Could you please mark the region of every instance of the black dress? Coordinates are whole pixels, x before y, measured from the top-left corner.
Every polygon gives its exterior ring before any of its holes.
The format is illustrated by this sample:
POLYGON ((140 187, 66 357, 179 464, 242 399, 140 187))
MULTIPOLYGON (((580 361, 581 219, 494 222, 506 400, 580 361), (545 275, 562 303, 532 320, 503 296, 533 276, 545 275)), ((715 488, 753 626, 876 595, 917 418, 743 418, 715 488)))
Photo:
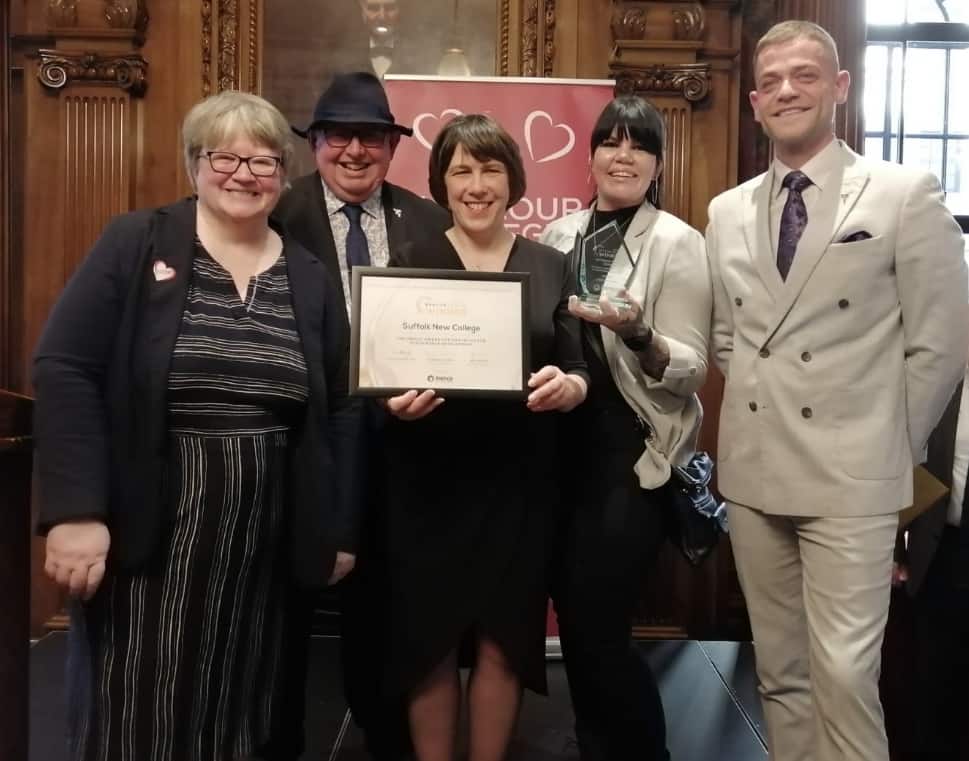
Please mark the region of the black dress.
MULTIPOLYGON (((531 413, 522 401, 451 399, 419 421, 392 420, 386 428, 385 471, 388 481, 390 569, 392 596, 390 687, 396 694, 408 694, 467 636, 487 636, 500 646, 525 687, 545 693, 544 646, 547 590, 547 547, 558 495, 555 474, 555 441, 559 413, 531 413)), ((552 363, 565 371, 585 371, 577 321, 567 312, 567 296, 571 293, 566 256, 550 248, 518 236, 505 266, 507 272, 529 272, 531 371, 552 363)), ((407 266, 463 269, 459 256, 443 236, 440 249, 411 254, 407 266)))
POLYGON ((144 574, 109 573, 92 602, 75 611, 72 634, 85 640, 74 667, 74 758, 82 761, 235 761, 252 757, 269 738, 281 685, 281 659, 286 619, 283 603, 287 575, 281 540, 285 523, 285 474, 289 429, 303 416, 308 395, 307 369, 292 308, 284 255, 270 269, 250 279, 246 300, 240 299, 230 275, 199 246, 168 378, 169 460, 166 474, 170 527, 154 568, 144 574))

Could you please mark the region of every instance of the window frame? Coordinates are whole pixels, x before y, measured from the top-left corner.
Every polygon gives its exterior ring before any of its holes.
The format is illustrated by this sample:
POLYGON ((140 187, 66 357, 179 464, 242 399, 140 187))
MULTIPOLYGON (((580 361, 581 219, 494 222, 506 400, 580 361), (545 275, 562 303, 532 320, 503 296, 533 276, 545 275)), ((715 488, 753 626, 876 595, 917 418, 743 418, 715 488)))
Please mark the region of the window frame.
MULTIPOLYGON (((943 176, 939 178, 944 187, 949 139, 964 139, 969 146, 969 134, 949 133, 949 91, 950 51, 954 49, 969 49, 969 24, 956 22, 917 22, 892 25, 866 24, 865 48, 874 45, 884 45, 887 50, 889 75, 886 81, 885 113, 878 130, 869 130, 866 125, 863 139, 879 138, 883 141, 882 158, 894 160, 890 155, 892 135, 891 115, 892 99, 891 57, 894 48, 902 48, 902 71, 904 75, 906 49, 912 44, 926 43, 925 48, 945 50, 945 94, 943 132, 936 134, 908 135, 912 139, 937 139, 943 141, 942 168, 943 176)), ((904 121, 904 108, 900 106, 898 123, 899 161, 904 157, 905 134, 904 121)), ((954 215, 964 234, 969 234, 969 215, 954 215)))

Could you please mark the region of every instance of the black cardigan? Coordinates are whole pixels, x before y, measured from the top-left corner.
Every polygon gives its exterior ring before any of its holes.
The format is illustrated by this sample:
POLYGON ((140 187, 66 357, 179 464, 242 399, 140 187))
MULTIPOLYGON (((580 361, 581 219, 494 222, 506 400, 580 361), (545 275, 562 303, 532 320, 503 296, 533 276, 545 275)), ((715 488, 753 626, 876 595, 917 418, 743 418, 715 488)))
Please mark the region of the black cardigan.
MULTIPOLYGON (((106 521, 112 535, 109 568, 128 571, 143 570, 152 561, 171 520, 162 485, 168 445, 166 394, 169 365, 185 305, 195 249, 196 203, 188 199, 159 209, 138 211, 114 218, 68 283, 52 312, 35 353, 33 379, 37 397, 34 428, 37 450, 40 532, 68 519, 91 518, 106 521), (159 260, 174 271, 174 278, 158 280, 152 270, 159 260)), ((337 550, 354 551, 358 521, 361 404, 347 395, 349 331, 341 293, 318 259, 293 240, 284 240, 293 308, 307 364, 310 392, 305 420, 293 433, 288 474, 289 555, 294 581, 305 587, 322 587, 330 575, 337 550)))

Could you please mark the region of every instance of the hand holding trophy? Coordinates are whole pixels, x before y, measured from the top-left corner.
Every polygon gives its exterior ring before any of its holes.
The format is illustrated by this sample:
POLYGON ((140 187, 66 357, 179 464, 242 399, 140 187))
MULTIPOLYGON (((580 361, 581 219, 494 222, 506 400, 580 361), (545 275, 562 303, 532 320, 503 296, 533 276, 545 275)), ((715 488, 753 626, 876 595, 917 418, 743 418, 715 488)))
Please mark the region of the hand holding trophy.
POLYGON ((613 221, 584 237, 577 233, 570 261, 577 293, 569 299, 569 311, 582 319, 604 325, 620 334, 637 326, 641 319, 642 308, 629 294, 627 290, 634 278, 638 262, 634 261, 624 241, 623 234, 617 222, 613 221))
POLYGON ((618 224, 613 221, 584 237, 578 232, 570 259, 577 289, 577 296, 580 302, 597 309, 603 297, 618 310, 626 308, 629 304, 620 294, 631 282, 636 265, 625 243, 623 234, 618 224), (628 274, 619 283, 615 280, 628 270, 628 274), (616 263, 617 256, 621 260, 616 263))

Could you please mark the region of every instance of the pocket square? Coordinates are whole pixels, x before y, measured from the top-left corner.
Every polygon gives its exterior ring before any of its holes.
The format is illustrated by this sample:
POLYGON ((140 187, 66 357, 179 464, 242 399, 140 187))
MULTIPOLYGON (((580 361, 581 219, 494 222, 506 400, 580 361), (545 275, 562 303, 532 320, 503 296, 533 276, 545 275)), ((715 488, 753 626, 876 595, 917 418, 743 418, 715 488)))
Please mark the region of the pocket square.
POLYGON ((863 231, 858 231, 848 235, 839 240, 838 243, 850 243, 869 239, 873 237, 869 232, 862 230, 863 231))

